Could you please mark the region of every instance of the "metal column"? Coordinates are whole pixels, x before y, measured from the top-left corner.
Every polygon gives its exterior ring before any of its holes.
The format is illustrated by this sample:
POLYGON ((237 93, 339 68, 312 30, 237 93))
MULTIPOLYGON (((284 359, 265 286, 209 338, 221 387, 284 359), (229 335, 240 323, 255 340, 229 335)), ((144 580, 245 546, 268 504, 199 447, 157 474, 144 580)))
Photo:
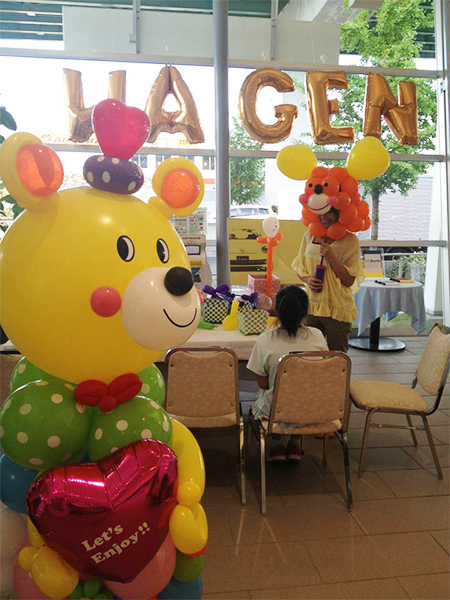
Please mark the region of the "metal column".
POLYGON ((443 311, 444 323, 450 327, 450 80, 450 60, 449 56, 450 38, 450 2, 446 0, 435 0, 435 24, 436 56, 438 69, 443 70, 443 77, 438 83, 438 129, 437 140, 439 153, 446 155, 444 162, 435 165, 435 169, 439 169, 440 180, 442 227, 441 239, 446 242, 446 247, 441 249, 441 264, 443 299, 443 311))
POLYGON ((279 4, 277 0, 271 0, 271 45, 270 60, 273 61, 277 59, 277 31, 278 9, 279 4))
POLYGON ((216 175, 216 231, 217 239, 216 243, 217 257, 217 284, 230 283, 230 270, 228 244, 227 219, 230 213, 230 173, 229 150, 229 120, 228 97, 228 0, 213 0, 214 52, 215 98, 215 121, 216 159, 215 163, 216 175))

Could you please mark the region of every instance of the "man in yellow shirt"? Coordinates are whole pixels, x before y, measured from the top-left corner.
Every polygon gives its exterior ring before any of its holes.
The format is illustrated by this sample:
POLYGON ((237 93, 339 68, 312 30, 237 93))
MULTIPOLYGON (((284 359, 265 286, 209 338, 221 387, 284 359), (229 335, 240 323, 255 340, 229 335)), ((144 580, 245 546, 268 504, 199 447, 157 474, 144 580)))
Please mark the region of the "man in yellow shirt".
MULTIPOLYGON (((307 325, 320 329, 327 338, 329 350, 347 351, 352 322, 357 318, 357 312, 353 296, 358 290, 364 275, 360 260, 360 248, 358 238, 349 231, 342 239, 334 241, 327 238, 319 238, 313 237, 308 230, 304 235, 297 257, 293 260, 292 267, 305 284, 309 299, 309 314, 307 318, 307 325), (326 268, 323 282, 315 277, 316 268, 320 263, 322 258, 326 268)), ((320 215, 320 222, 327 228, 339 219, 339 212, 332 207, 327 213, 320 215)))

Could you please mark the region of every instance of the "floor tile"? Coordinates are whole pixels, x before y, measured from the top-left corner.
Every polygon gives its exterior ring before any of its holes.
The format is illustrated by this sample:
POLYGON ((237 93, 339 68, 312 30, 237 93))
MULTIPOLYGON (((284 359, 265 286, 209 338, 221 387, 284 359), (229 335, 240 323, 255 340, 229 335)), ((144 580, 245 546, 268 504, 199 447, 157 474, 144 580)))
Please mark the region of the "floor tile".
MULTIPOLYGON (((369 433, 368 448, 381 447, 393 447, 414 446, 410 430, 385 428, 375 428, 371 427, 369 433)), ((362 444, 364 429, 353 429, 349 431, 349 446, 353 448, 361 448, 362 444)), ((416 434, 417 441, 419 445, 428 445, 428 439, 425 432, 417 431, 416 434)), ((441 443, 436 437, 435 443, 441 443)), ((405 419, 405 425, 407 424, 405 419)))
POLYGON ((206 511, 208 522, 208 547, 215 545, 230 545, 234 544, 230 526, 226 517, 222 510, 216 510, 206 509, 206 511))
MULTIPOLYGON (((378 475, 396 496, 401 498, 425 496, 429 496, 446 495, 450 494, 449 483, 449 468, 442 468, 444 479, 439 481, 435 469, 431 468, 427 469, 398 471, 380 471, 378 475)), ((363 478, 366 478, 366 473, 363 478)))
MULTIPOLYGON (((207 566, 203 573, 204 597, 211 593, 230 592, 241 590, 250 590, 314 584, 321 583, 320 577, 309 556, 302 542, 283 542, 281 543, 263 543, 247 545, 239 545, 232 548, 225 546, 217 546, 209 550, 207 554, 207 566)), ((263 541, 268 541, 266 537, 263 541)))
POLYGON ((251 598, 255 600, 359 600, 363 598, 366 600, 388 600, 407 599, 408 597, 402 587, 396 579, 378 579, 374 580, 349 582, 285 588, 277 588, 269 590, 257 590, 251 592, 251 598))
POLYGON ((326 582, 333 582, 372 579, 378 579, 381 573, 387 577, 402 576, 438 572, 448 569, 448 556, 427 531, 417 533, 380 535, 327 540, 305 540, 304 543, 322 579, 326 582))
POLYGON ((363 532, 346 508, 344 503, 332 503, 289 505, 284 506, 282 510, 268 508, 267 516, 262 518, 258 510, 251 507, 238 511, 224 510, 230 523, 235 544, 250 545, 266 542, 296 541, 314 538, 327 538, 363 535, 363 532))
POLYGON ((207 593, 202 595, 202 600, 251 600, 251 596, 249 591, 245 590, 228 592, 212 593, 207 593))
POLYGON ((449 576, 447 572, 442 574, 431 574, 400 578, 399 581, 400 585, 404 588, 411 600, 446 600, 450 597, 449 584, 449 576))
POLYGON ((386 499, 360 502, 356 504, 352 515, 366 533, 372 534, 428 530, 448 528, 449 520, 449 504, 447 496, 435 496, 437 497, 386 499))
MULTIPOLYGON (((406 449, 400 448, 370 448, 367 452, 365 462, 365 471, 374 471, 398 469, 418 469, 422 467, 413 457, 407 454, 406 449)), ((334 472, 344 472, 344 468, 342 459, 340 455, 330 453, 328 464, 329 469, 334 472)), ((360 449, 349 449, 350 466, 352 473, 356 473, 358 469, 360 454, 360 449)), ((313 455, 317 464, 321 466, 321 455, 317 453, 313 455)), ((415 449, 412 446, 411 450, 415 449)))
POLYGON ((438 425, 434 426, 430 426, 433 437, 443 444, 450 445, 450 425, 438 425))
POLYGON ((446 530, 432 531, 430 532, 431 534, 438 543, 450 554, 450 532, 447 528, 446 530))
POLYGON ((395 355, 395 358, 394 356, 388 361, 386 362, 397 362, 405 364, 406 363, 414 364, 418 364, 420 361, 420 356, 407 353, 401 355, 399 354, 395 355))
MULTIPOLYGON (((434 467, 434 460, 433 460, 430 448, 425 446, 421 446, 417 448, 413 447, 407 447, 403 449, 407 453, 424 468, 434 467)), ((436 451, 441 467, 441 468, 450 466, 450 446, 446 445, 436 445, 436 451)))

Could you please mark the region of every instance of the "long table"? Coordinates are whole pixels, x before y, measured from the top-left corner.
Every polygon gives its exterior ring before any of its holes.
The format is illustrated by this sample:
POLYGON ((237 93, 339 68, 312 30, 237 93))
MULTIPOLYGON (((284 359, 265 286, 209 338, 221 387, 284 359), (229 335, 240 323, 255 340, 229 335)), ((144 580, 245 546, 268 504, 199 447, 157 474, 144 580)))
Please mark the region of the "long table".
POLYGON ((213 330, 197 329, 190 339, 180 347, 193 348, 202 348, 216 346, 222 346, 231 348, 237 355, 239 361, 247 361, 249 358, 258 335, 244 335, 237 329, 230 331, 224 330, 223 325, 217 325, 213 330))

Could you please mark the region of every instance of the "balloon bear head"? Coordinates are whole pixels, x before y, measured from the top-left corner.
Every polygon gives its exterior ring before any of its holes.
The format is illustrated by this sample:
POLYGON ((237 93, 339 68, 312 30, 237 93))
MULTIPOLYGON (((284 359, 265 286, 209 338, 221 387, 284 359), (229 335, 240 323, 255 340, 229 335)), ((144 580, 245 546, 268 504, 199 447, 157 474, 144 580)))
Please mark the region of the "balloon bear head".
MULTIPOLYGON (((108 383, 121 373, 138 373, 157 359, 169 348, 180 345, 192 335, 200 319, 199 295, 194 287, 186 250, 170 222, 171 215, 186 216, 197 208, 203 196, 204 186, 201 174, 191 161, 184 159, 168 159, 156 171, 151 182, 157 196, 146 203, 129 194, 114 193, 89 187, 80 187, 58 191, 62 183, 63 169, 57 155, 36 137, 26 133, 17 133, 7 139, 0 150, 1 176, 9 192, 25 210, 9 229, 2 242, 0 256, 1 311, 0 320, 11 341, 35 365, 54 376, 76 383, 90 378, 108 383)), ((106 170, 102 176, 105 181, 109 176, 106 170)))

